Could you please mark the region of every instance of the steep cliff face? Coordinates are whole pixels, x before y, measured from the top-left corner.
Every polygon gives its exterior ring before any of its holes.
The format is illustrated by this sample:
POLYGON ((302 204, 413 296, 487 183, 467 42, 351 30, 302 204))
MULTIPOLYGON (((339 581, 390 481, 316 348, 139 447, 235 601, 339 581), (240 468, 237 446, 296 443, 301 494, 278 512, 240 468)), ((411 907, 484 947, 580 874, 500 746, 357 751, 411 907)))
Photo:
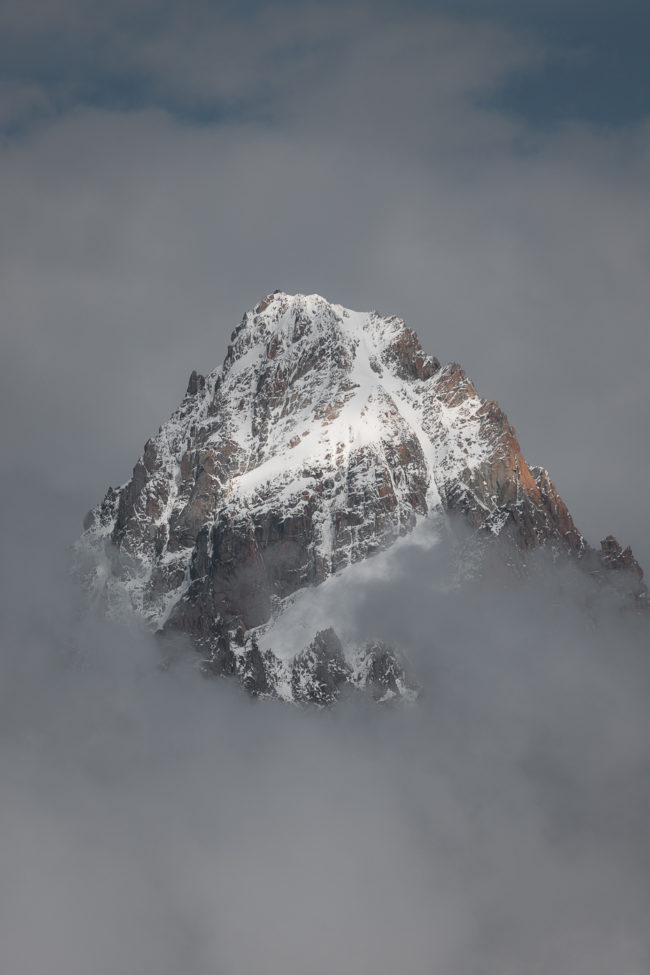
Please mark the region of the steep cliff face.
MULTIPOLYGON (((237 674, 249 691, 328 703, 343 685, 370 686, 382 697, 407 692, 403 669, 395 654, 386 647, 342 648, 335 633, 316 634, 301 654, 287 658, 279 647, 260 652, 256 638, 291 595, 385 549, 425 518, 443 519, 446 511, 460 512, 483 539, 506 539, 516 562, 529 549, 543 546, 581 558, 590 551, 544 469, 527 467, 512 427, 496 403, 481 398, 461 368, 425 355, 415 334, 399 318, 353 312, 318 297, 275 292, 248 313, 232 335, 223 367, 205 376, 192 373, 182 405, 146 445, 129 481, 119 489, 109 489, 102 503, 87 515, 82 543, 96 554, 92 585, 105 591, 111 604, 125 600, 157 628, 186 631, 204 648, 213 672, 237 674)), ((606 546, 600 565, 630 568, 631 553, 619 555, 606 546)))

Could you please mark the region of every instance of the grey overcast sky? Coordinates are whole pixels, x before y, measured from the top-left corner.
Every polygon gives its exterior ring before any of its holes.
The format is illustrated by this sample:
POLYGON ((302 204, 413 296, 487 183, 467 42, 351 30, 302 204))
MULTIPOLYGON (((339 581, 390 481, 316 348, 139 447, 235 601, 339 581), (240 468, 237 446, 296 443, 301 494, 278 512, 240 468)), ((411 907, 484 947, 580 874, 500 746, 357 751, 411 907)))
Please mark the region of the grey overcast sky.
POLYGON ((517 430, 527 460, 547 467, 580 526, 592 544, 611 531, 650 565, 650 532, 644 503, 648 482, 650 235, 648 9, 642 2, 462 0, 421 3, 241 3, 57 0, 7 0, 0 10, 0 192, 2 196, 2 416, 7 427, 2 462, 5 484, 55 496, 71 539, 86 508, 127 477, 146 439, 176 406, 191 368, 211 369, 222 360, 228 335, 245 310, 271 289, 317 293, 352 307, 398 313, 417 330, 428 352, 461 362, 483 395, 499 400, 517 430))

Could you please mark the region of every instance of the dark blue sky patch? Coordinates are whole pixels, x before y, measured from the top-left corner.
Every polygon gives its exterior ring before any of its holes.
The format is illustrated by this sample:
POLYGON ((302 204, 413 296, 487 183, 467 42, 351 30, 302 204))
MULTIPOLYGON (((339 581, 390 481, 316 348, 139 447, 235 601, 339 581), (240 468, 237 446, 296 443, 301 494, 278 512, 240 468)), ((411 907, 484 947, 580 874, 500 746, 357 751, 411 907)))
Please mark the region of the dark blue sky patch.
MULTIPOLYGON (((521 32, 522 42, 532 38, 545 55, 543 60, 508 75, 498 90, 479 95, 479 103, 542 128, 571 120, 609 127, 631 124, 650 116, 650 60, 648 56, 650 6, 643 0, 508 0, 416 0, 367 6, 331 1, 326 5, 314 4, 312 16, 299 0, 275 4, 252 0, 217 5, 193 0, 180 9, 164 0, 154 0, 135 9, 119 2, 109 9, 81 4, 75 12, 73 4, 58 19, 52 6, 48 19, 0 19, 0 82, 40 88, 55 116, 79 105, 125 111, 159 108, 190 124, 216 124, 230 120, 265 120, 282 113, 283 89, 274 90, 273 59, 267 60, 268 84, 246 87, 241 92, 201 90, 200 80, 192 90, 176 72, 175 55, 183 56, 200 35, 217 34, 226 21, 242 26, 237 54, 244 62, 247 56, 246 33, 276 28, 270 47, 280 75, 283 61, 295 58, 308 66, 311 58, 316 66, 348 37, 361 40, 364 30, 385 22, 388 28, 413 14, 439 14, 468 22, 477 20, 521 32), (161 42, 168 61, 152 63, 151 49, 161 42), (292 33, 294 11, 302 16, 302 32, 292 33), (282 25, 287 24, 286 44, 282 39, 282 25)), ((17 105, 16 116, 0 119, 6 133, 19 132, 44 113, 17 105)))
POLYGON ((503 87, 489 102, 493 107, 516 115, 533 124, 545 125, 573 120, 602 125, 618 125, 636 122, 650 115, 650 60, 648 56, 650 37, 650 7, 642 0, 546 0, 522 3, 518 0, 493 0, 488 4, 475 0, 439 0, 437 7, 452 15, 467 18, 475 17, 495 21, 519 30, 534 32, 546 49, 547 56, 541 68, 532 72, 521 71, 511 76, 503 87))

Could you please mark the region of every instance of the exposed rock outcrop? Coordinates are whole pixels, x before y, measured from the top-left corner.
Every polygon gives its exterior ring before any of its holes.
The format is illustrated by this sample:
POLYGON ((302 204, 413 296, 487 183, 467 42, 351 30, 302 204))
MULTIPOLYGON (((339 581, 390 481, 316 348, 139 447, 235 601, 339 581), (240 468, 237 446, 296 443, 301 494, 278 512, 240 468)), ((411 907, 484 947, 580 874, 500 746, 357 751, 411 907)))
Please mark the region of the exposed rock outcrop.
POLYGON ((204 660, 203 669, 206 676, 234 676, 252 696, 278 697, 287 700, 327 707, 335 703, 343 692, 369 692, 377 702, 388 702, 396 698, 415 698, 418 689, 411 685, 396 650, 380 642, 362 645, 347 655, 337 633, 331 627, 317 632, 310 644, 290 658, 283 659, 269 650, 261 651, 255 633, 244 634, 243 629, 235 639, 223 634, 215 641, 206 641, 209 656, 204 660))

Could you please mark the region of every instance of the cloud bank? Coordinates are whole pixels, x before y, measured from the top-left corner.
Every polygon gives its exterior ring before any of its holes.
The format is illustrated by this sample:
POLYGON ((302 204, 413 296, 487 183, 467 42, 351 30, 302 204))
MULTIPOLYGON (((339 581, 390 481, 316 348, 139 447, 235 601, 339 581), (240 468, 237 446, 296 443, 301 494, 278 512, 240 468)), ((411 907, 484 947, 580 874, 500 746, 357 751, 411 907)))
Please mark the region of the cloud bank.
POLYGON ((548 973, 643 975, 650 959, 645 907, 648 897, 649 665, 641 621, 600 604, 597 621, 583 607, 593 596, 589 581, 540 561, 529 583, 459 590, 449 587, 447 543, 403 545, 342 595, 331 589, 329 611, 339 627, 401 643, 422 692, 416 704, 390 709, 355 696, 330 712, 250 700, 233 681, 202 679, 193 652, 181 644, 165 664, 155 640, 135 620, 109 623, 97 609, 84 607, 73 581, 62 576, 59 557, 32 566, 16 531, 13 586, 3 579, 6 652, 2 660, 3 876, 0 933, 8 972, 204 972, 353 972, 548 973))

